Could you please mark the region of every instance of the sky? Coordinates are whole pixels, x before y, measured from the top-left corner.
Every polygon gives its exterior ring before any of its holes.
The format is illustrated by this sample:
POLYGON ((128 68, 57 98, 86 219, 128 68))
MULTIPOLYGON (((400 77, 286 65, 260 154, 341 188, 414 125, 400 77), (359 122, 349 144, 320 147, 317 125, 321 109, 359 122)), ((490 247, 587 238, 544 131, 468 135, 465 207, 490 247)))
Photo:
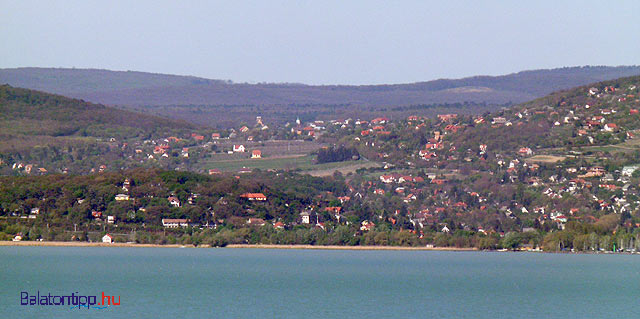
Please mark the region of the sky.
POLYGON ((377 1, 373 0, 271 1, 166 1, 160 0, 110 1, 16 1, 0 0, 0 68, 27 67, 66 67, 140 71, 195 76, 252 83, 279 82, 314 84, 365 84, 404 83, 480 75, 501 75, 525 70, 588 65, 640 65, 640 1, 471 1, 377 1))

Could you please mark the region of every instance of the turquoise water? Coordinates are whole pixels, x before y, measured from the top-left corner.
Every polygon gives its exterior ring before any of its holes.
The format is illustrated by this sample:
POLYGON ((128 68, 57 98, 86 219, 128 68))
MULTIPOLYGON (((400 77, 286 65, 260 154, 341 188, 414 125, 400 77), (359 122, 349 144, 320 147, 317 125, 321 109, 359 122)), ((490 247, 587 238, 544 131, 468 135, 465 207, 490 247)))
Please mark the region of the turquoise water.
POLYGON ((7 318, 347 318, 639 318, 640 314, 637 305, 640 295, 640 256, 620 255, 580 255, 479 252, 280 250, 240 249, 106 248, 80 247, 0 247, 0 317, 7 318), (77 292, 86 295, 113 295, 121 297, 121 305, 102 309, 72 309, 66 306, 20 306, 20 291, 37 292, 65 295, 77 292))

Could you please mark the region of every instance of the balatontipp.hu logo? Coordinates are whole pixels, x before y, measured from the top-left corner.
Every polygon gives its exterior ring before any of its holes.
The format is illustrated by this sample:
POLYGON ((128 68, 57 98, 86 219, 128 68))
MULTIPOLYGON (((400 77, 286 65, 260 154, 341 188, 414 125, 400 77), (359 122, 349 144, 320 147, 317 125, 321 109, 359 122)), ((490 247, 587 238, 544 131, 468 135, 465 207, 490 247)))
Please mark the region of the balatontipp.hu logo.
POLYGON ((22 306, 72 306, 69 308, 79 308, 105 309, 110 306, 119 306, 121 302, 119 295, 116 300, 116 296, 109 296, 102 292, 101 296, 85 295, 81 295, 76 292, 69 295, 42 294, 38 290, 36 294, 30 294, 27 292, 22 291, 20 295, 20 301, 22 306))

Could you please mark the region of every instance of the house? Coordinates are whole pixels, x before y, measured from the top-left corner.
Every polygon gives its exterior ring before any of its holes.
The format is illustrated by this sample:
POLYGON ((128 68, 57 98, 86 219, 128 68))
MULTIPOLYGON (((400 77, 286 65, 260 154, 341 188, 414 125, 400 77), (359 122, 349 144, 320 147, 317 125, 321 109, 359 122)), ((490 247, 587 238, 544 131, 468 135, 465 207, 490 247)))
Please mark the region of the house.
POLYGON ((259 150, 253 150, 252 153, 251 158, 256 159, 262 158, 261 157, 261 151, 259 150))
POLYGON ((604 125, 604 131, 608 132, 612 132, 617 130, 618 128, 616 124, 614 123, 608 123, 604 125))
POLYGON ((457 114, 440 114, 436 116, 443 122, 448 122, 452 120, 457 118, 457 114))
POLYGON ((208 172, 209 175, 212 175, 221 174, 221 171, 218 169, 209 169, 208 172))
POLYGON ((162 223, 163 227, 168 228, 188 227, 189 225, 190 220, 188 219, 162 219, 162 223))
POLYGON ((266 223, 263 219, 259 218, 249 218, 246 223, 247 225, 252 226, 264 226, 266 223))
POLYGON ((130 200, 130 199, 129 195, 125 194, 118 194, 115 196, 115 200, 118 201, 126 201, 130 200))
POLYGON ((110 224, 114 224, 115 222, 115 216, 111 215, 107 216, 107 223, 110 224))
POLYGON ((211 138, 215 140, 220 139, 221 136, 220 133, 212 133, 211 138))
POLYGON ((100 219, 102 216, 102 212, 98 211, 92 211, 91 213, 93 218, 98 219, 100 219))
POLYGON ((302 224, 309 224, 310 222, 310 215, 311 215, 309 211, 304 211, 300 213, 301 221, 302 224))
POLYGON ((279 221, 275 223, 274 226, 275 229, 282 230, 285 228, 285 224, 279 221))
POLYGON ((37 208, 32 208, 30 211, 30 213, 34 215, 38 215, 40 211, 40 209, 36 207, 37 208))
POLYGON ((22 236, 19 234, 15 236, 12 240, 12 241, 17 242, 22 240, 22 236))
POLYGON ((380 179, 383 183, 391 183, 395 181, 395 180, 394 176, 390 175, 382 175, 381 174, 380 179))
POLYGON ((361 223, 360 231, 368 231, 372 230, 375 226, 375 224, 374 223, 367 220, 366 220, 361 223))
POLYGON ((518 153, 522 156, 529 156, 533 154, 532 150, 530 148, 526 147, 523 147, 519 149, 518 153))
POLYGON ((624 166, 621 172, 622 176, 632 176, 632 175, 640 166, 636 165, 631 165, 633 166, 624 166))
POLYGON ((266 201, 267 199, 267 197, 262 193, 245 193, 240 195, 240 198, 244 198, 250 201, 266 201))
POLYGON ((506 118, 502 117, 496 117, 494 118, 493 119, 492 124, 505 124, 507 122, 506 118))
POLYGON ((127 192, 129 189, 131 185, 131 183, 129 179, 127 178, 126 177, 123 183, 123 186, 122 187, 123 191, 127 192))
POLYGON ((338 197, 338 199, 339 199, 341 203, 344 203, 350 200, 351 198, 348 196, 341 196, 343 197, 338 197))
POLYGON ((180 207, 180 202, 178 198, 173 196, 169 197, 168 196, 168 200, 170 204, 174 207, 180 207))
POLYGON ((102 238, 102 242, 105 243, 111 243, 109 244, 113 243, 113 237, 109 234, 105 234, 102 238))
POLYGON ((447 226, 446 224, 441 230, 441 232, 445 233, 449 233, 450 231, 450 230, 447 226))
POLYGON ((234 143, 233 148, 233 152, 245 152, 245 148, 244 145, 235 145, 234 143))
POLYGON ((384 117, 379 117, 381 118, 376 118, 372 120, 371 121, 372 124, 384 124, 388 122, 389 120, 388 118, 384 117))

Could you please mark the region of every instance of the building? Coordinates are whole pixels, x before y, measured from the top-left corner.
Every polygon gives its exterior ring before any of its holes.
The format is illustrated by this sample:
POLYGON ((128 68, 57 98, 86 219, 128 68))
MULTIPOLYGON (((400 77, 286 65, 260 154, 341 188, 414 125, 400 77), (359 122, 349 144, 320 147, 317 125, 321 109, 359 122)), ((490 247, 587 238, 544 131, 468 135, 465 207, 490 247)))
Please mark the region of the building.
POLYGON ((261 157, 261 151, 259 150, 253 150, 252 153, 251 158, 256 159, 262 158, 261 157))
POLYGON ((244 145, 235 145, 234 143, 233 148, 233 152, 245 152, 245 148, 244 145))
POLYGON ((189 225, 190 220, 188 219, 162 219, 162 223, 163 227, 168 228, 188 227, 189 225))
POLYGON ((115 216, 111 215, 107 216, 107 223, 112 224, 116 223, 115 222, 115 216))
POLYGON ((246 223, 247 225, 252 226, 264 226, 266 223, 263 219, 259 218, 249 218, 246 223))
POLYGON ((107 234, 102 237, 102 242, 105 243, 111 243, 109 244, 113 243, 113 237, 109 234, 107 234))
POLYGON ((304 224, 310 224, 310 215, 311 215, 309 211, 304 211, 300 213, 301 219, 301 223, 304 224))
POLYGON ((622 176, 632 176, 632 175, 640 166, 636 165, 631 165, 633 166, 627 166, 623 167, 622 172, 621 171, 622 176))
POLYGON ((129 195, 125 194, 118 194, 115 196, 115 200, 118 201, 126 201, 130 200, 130 199, 129 195))
POLYGON ((240 198, 244 198, 250 201, 266 201, 267 199, 267 197, 262 193, 245 193, 240 195, 240 198))
POLYGON ((180 202, 178 198, 174 196, 170 196, 172 197, 168 197, 168 200, 170 204, 174 207, 180 207, 180 202))

